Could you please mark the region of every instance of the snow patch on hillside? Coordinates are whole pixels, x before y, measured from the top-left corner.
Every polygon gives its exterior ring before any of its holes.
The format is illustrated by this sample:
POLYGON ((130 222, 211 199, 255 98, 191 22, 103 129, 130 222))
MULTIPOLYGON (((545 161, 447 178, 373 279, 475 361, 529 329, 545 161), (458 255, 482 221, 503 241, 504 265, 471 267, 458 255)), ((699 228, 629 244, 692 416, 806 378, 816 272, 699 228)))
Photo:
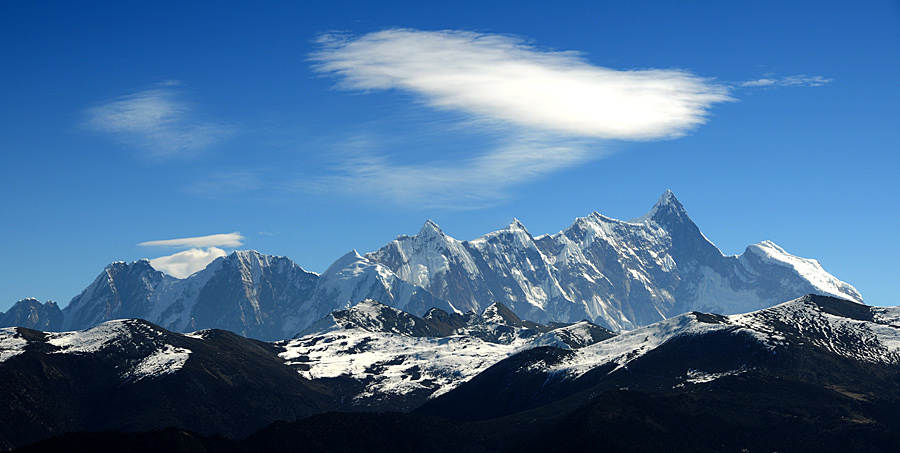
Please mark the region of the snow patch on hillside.
POLYGON ((205 335, 207 334, 208 330, 201 330, 196 332, 186 333, 182 335, 189 338, 191 338, 201 340, 206 340, 205 335))
POLYGON ((4 362, 9 359, 23 353, 27 342, 24 338, 22 338, 15 328, 7 328, 3 329, 0 329, 0 363, 4 362))
POLYGON ((551 367, 550 372, 564 372, 568 378, 578 378, 593 369, 611 363, 617 363, 616 369, 624 367, 631 361, 658 347, 676 336, 687 335, 697 335, 732 327, 726 324, 714 324, 698 322, 692 313, 678 316, 644 327, 620 334, 609 339, 575 351, 573 356, 551 367))
POLYGON ((136 381, 148 377, 156 377, 173 373, 179 370, 184 366, 191 352, 189 349, 176 347, 172 345, 167 344, 162 348, 157 350, 142 360, 133 368, 128 372, 123 375, 123 378, 136 381))
POLYGON ((730 376, 738 375, 747 371, 747 369, 740 369, 717 373, 710 373, 692 369, 687 371, 685 382, 693 384, 699 384, 711 382, 720 378, 730 376))
POLYGON ((60 348, 56 353, 77 353, 81 354, 92 353, 99 351, 109 345, 129 340, 132 336, 127 326, 126 321, 120 320, 106 322, 88 330, 72 332, 52 333, 47 333, 47 343, 60 348))

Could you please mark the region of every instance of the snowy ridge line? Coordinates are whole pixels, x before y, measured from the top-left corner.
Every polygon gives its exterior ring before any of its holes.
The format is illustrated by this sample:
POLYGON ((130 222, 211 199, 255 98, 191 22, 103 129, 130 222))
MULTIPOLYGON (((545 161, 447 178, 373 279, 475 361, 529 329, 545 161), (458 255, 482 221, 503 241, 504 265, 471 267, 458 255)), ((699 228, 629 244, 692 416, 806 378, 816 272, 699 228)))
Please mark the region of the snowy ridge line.
MULTIPOLYGON (((763 310, 731 316, 691 312, 616 335, 587 322, 558 326, 546 326, 519 319, 503 304, 494 304, 479 315, 458 315, 434 310, 423 319, 371 300, 324 317, 318 329, 296 339, 272 343, 279 358, 302 378, 316 380, 349 379, 361 385, 348 396, 351 403, 365 406, 373 401, 394 397, 426 399, 446 394, 504 359, 542 345, 572 350, 556 358, 529 363, 528 372, 544 372, 559 380, 577 380, 596 368, 612 366, 608 373, 619 371, 676 338, 700 339, 709 334, 741 336, 739 344, 758 344, 758 351, 780 356, 783 351, 812 347, 862 362, 900 365, 900 308, 876 308, 828 296, 810 295, 763 310)), ((194 352, 177 341, 179 337, 213 341, 207 330, 173 337, 159 327, 141 320, 116 320, 84 331, 42 334, 27 342, 17 329, 0 329, 0 357, 4 362, 29 351, 29 341, 44 341, 53 347, 47 354, 106 355, 112 350, 126 354, 122 369, 117 367, 118 376, 128 383, 168 375, 181 370, 194 352)), ((693 366, 676 383, 696 385, 747 372, 750 368, 704 370, 693 366)))
POLYGON ((613 371, 626 367, 628 363, 642 356, 677 336, 690 335, 700 335, 718 330, 735 330, 734 326, 723 324, 713 324, 698 322, 694 314, 685 314, 644 327, 620 334, 612 338, 581 349, 577 350, 573 356, 551 367, 549 371, 563 374, 570 379, 577 379, 593 369, 612 363, 617 364, 613 371))
MULTIPOLYGON (((605 375, 628 368, 629 364, 677 338, 700 337, 718 333, 743 337, 774 356, 784 350, 794 350, 798 347, 816 347, 857 361, 890 364, 900 364, 900 327, 888 324, 897 320, 900 309, 877 309, 842 299, 825 296, 809 295, 774 307, 744 314, 727 316, 695 312, 688 313, 603 339, 595 340, 587 322, 564 326, 539 334, 529 334, 525 327, 508 336, 494 336, 506 342, 492 343, 474 335, 499 329, 510 322, 499 305, 486 309, 477 322, 470 320, 466 326, 443 338, 418 337, 394 330, 396 324, 358 321, 312 333, 286 343, 280 356, 301 375, 310 379, 349 378, 364 384, 365 390, 352 396, 360 405, 384 395, 428 394, 428 399, 440 396, 470 380, 491 366, 509 357, 539 346, 562 347, 573 351, 556 359, 530 362, 524 371, 544 373, 556 380, 576 380, 599 368, 614 365, 605 375), (582 348, 562 341, 567 335, 589 339, 582 348)), ((753 369, 743 365, 735 369, 709 371, 690 367, 676 386, 705 384, 725 377, 737 376, 753 369)), ((358 308, 359 313, 377 317, 394 310, 371 301, 358 308)))
POLYGON ((366 259, 384 264, 400 277, 465 310, 479 311, 485 308, 479 301, 503 300, 520 317, 541 322, 590 320, 617 331, 628 330, 686 312, 696 311, 732 314, 759 310, 811 292, 848 298, 861 303, 863 299, 853 287, 831 276, 816 261, 792 256, 768 241, 751 247, 741 256, 724 256, 694 225, 681 204, 668 190, 647 215, 627 223, 595 213, 577 219, 570 227, 555 234, 533 237, 517 219, 508 227, 470 241, 460 241, 448 236, 430 220, 416 236, 401 236, 378 251, 366 254, 366 259))
POLYGON ((569 349, 594 342, 613 334, 587 322, 553 328, 517 319, 504 305, 494 303, 480 315, 459 315, 433 310, 423 319, 368 299, 347 310, 338 311, 316 323, 301 337, 278 344, 285 349, 279 356, 306 379, 322 379, 348 377, 364 384, 366 390, 353 396, 355 402, 386 395, 427 394, 430 399, 444 394, 503 359, 533 347, 548 345, 569 349), (456 327, 448 327, 441 322, 449 323, 456 327))
MULTIPOLYGON (((871 307, 843 299, 827 296, 809 295, 774 307, 740 315, 722 316, 699 313, 688 313, 624 333, 575 351, 572 356, 548 368, 547 372, 560 373, 571 379, 576 379, 591 370, 612 363, 617 364, 613 371, 627 367, 630 362, 678 337, 703 335, 714 332, 725 332, 735 335, 748 335, 771 352, 803 344, 810 344, 841 356, 863 362, 890 364, 900 364, 900 325, 895 325, 900 309, 871 307), (856 319, 851 316, 870 317, 872 319, 856 319), (844 312, 836 315, 828 311, 844 312)), ((715 378, 738 373, 715 375, 715 378)))
POLYGON ((837 279, 825 271, 817 260, 802 258, 789 254, 782 248, 770 241, 764 241, 747 247, 747 250, 754 253, 762 258, 764 262, 782 266, 789 268, 805 279, 822 294, 851 299, 862 302, 857 296, 858 294, 852 286, 837 279))
POLYGON ((845 304, 854 304, 854 302, 836 298, 830 299, 813 296, 807 296, 768 309, 742 315, 730 316, 730 320, 762 334, 771 342, 778 345, 785 345, 795 341, 805 341, 827 350, 838 355, 866 362, 893 364, 900 363, 900 326, 891 323, 895 319, 883 317, 884 313, 897 313, 897 308, 858 306, 848 305, 858 310, 855 315, 861 314, 864 320, 828 312, 828 306, 824 309, 818 305, 817 301, 841 301, 845 304))
POLYGON ((380 394, 405 394, 413 391, 424 390, 431 392, 432 398, 448 391, 479 373, 488 367, 519 350, 523 345, 490 343, 476 338, 457 336, 438 338, 407 337, 396 334, 367 332, 358 328, 341 331, 330 332, 322 336, 313 336, 289 341, 284 346, 285 351, 280 354, 288 366, 298 366, 298 373, 309 379, 331 378, 341 376, 347 376, 366 383, 366 391, 353 397, 359 399, 380 394))
MULTIPOLYGON (((54 333, 45 333, 42 341, 54 347, 50 354, 68 354, 89 355, 98 353, 108 348, 124 348, 134 341, 159 340, 166 334, 152 325, 136 319, 124 319, 109 321, 89 329, 78 331, 54 333)), ((189 349, 168 344, 164 344, 155 347, 150 353, 135 363, 120 376, 124 379, 134 381, 173 373, 182 368, 191 353, 189 349)), ((28 343, 15 328, 0 329, 0 363, 23 353, 28 343)), ((183 336, 202 338, 198 335, 187 334, 183 336)))
POLYGON ((58 348, 54 353, 67 354, 91 354, 118 343, 125 342, 131 339, 131 334, 127 324, 133 322, 132 320, 112 320, 86 330, 48 334, 46 342, 58 348))
POLYGON ((674 194, 667 190, 645 216, 627 223, 593 212, 555 234, 535 237, 516 219, 507 227, 466 242, 449 237, 430 219, 415 236, 401 235, 378 250, 361 255, 354 250, 338 259, 322 274, 308 272, 287 258, 243 250, 216 259, 208 267, 181 280, 154 269, 148 260, 112 263, 62 310, 54 304, 22 300, 0 318, 0 326, 23 323, 49 331, 85 329, 110 319, 141 318, 180 333, 216 327, 266 341, 291 338, 335 310, 345 309, 368 298, 422 317, 434 306, 450 313, 480 313, 493 302, 502 302, 520 318, 542 323, 590 321, 616 331, 626 331, 691 311, 735 314, 760 310, 809 293, 839 296, 862 303, 862 297, 852 286, 827 273, 817 261, 793 256, 769 241, 750 246, 739 256, 724 256, 698 229, 674 194))

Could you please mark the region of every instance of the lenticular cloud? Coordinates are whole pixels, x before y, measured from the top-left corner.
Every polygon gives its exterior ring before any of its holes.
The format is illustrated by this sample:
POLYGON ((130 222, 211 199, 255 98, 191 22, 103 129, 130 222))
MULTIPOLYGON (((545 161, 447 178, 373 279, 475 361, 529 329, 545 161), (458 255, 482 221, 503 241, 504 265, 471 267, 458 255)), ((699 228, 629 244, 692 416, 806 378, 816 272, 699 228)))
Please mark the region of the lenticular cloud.
POLYGON ((177 278, 184 278, 204 268, 217 258, 226 255, 226 252, 218 247, 238 247, 243 245, 245 238, 238 232, 219 234, 197 237, 142 242, 137 246, 190 248, 172 255, 155 258, 150 260, 150 264, 154 268, 177 278))
POLYGON ((217 234, 205 236, 164 240, 150 241, 139 243, 138 246, 152 246, 175 247, 237 247, 243 245, 245 238, 238 232, 223 234, 217 234))
POLYGON ((505 122, 511 125, 563 135, 608 139, 639 140, 674 138, 705 122, 709 109, 713 104, 730 100, 727 87, 685 71, 650 69, 621 71, 592 65, 575 53, 539 50, 515 37, 460 31, 440 31, 430 32, 407 29, 392 29, 356 37, 332 34, 322 36, 319 41, 322 49, 311 56, 319 72, 340 76, 342 87, 357 90, 398 89, 419 95, 425 103, 437 108, 463 111, 483 119, 505 122))

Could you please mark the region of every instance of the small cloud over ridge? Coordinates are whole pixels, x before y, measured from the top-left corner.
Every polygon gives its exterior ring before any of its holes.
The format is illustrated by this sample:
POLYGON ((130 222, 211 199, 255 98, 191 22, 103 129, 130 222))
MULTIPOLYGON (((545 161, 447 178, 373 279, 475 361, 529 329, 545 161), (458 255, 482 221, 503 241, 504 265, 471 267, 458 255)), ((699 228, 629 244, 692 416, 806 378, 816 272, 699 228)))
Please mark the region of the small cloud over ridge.
POLYGON ((227 255, 226 251, 218 247, 226 247, 230 248, 239 247, 244 244, 245 238, 238 232, 223 234, 217 234, 205 236, 143 242, 136 245, 148 247, 168 247, 187 248, 189 249, 170 255, 151 259, 150 263, 153 268, 177 278, 184 278, 207 267, 216 258, 227 255))
POLYGON ((227 255, 225 251, 216 247, 209 247, 204 249, 194 248, 171 255, 157 258, 150 260, 150 265, 155 269, 180 279, 185 278, 196 272, 206 268, 209 264, 217 258, 227 255))

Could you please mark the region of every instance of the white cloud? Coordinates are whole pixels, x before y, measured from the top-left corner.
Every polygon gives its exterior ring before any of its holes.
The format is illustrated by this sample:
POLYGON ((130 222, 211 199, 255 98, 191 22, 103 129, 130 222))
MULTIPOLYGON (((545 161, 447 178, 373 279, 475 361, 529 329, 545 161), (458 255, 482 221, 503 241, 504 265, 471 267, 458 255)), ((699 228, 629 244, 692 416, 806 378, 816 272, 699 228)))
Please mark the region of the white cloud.
POLYGON ((441 156, 432 156, 432 162, 413 164, 392 162, 375 146, 351 144, 337 174, 307 179, 295 185, 302 190, 318 192, 328 191, 386 198, 397 203, 470 208, 483 206, 508 195, 509 187, 609 154, 608 140, 646 140, 678 138, 705 122, 713 104, 731 100, 728 87, 685 71, 652 69, 621 71, 591 65, 577 53, 539 50, 515 37, 460 31, 429 32, 406 29, 393 29, 356 37, 330 34, 320 38, 321 49, 310 57, 319 72, 338 77, 340 87, 350 90, 397 90, 413 94, 428 107, 460 113, 481 125, 473 135, 487 131, 492 138, 474 157, 450 162, 441 156))
POLYGON ((778 80, 770 78, 763 78, 755 80, 749 81, 739 83, 739 86, 748 87, 762 87, 773 86, 777 84, 778 80))
POLYGON ((823 86, 833 82, 833 78, 827 78, 820 76, 813 76, 797 75, 778 78, 770 76, 754 80, 741 82, 736 85, 743 87, 760 87, 764 88, 787 87, 810 87, 823 86))
POLYGON ((178 83, 170 82, 160 87, 121 97, 107 103, 88 109, 86 126, 95 131, 111 134, 114 138, 125 144, 139 147, 150 153, 151 157, 164 158, 189 155, 214 144, 233 133, 233 127, 199 119, 189 104, 178 99, 177 92, 172 87, 178 83))
POLYGON ((220 248, 214 247, 209 247, 204 249, 194 248, 168 256, 151 259, 150 263, 153 268, 177 278, 185 278, 196 272, 205 268, 218 257, 226 256, 226 252, 220 248))
POLYGON ((162 240, 150 241, 139 243, 138 246, 187 247, 238 247, 243 245, 245 239, 238 231, 233 233, 209 235, 207 236, 162 240))
POLYGON ((190 249, 167 256, 151 259, 150 263, 153 268, 178 278, 184 278, 208 266, 212 261, 221 256, 225 256, 226 252, 219 247, 235 248, 243 245, 245 238, 238 232, 219 234, 205 236, 165 240, 148 241, 137 244, 138 246, 157 247, 169 247, 188 248, 190 249))
POLYGON ((577 53, 541 51, 515 37, 460 31, 442 31, 430 32, 405 29, 392 29, 356 37, 325 35, 320 40, 321 50, 311 56, 320 72, 341 76, 343 88, 360 90, 399 89, 419 95, 427 104, 438 108, 463 111, 485 118, 528 128, 584 137, 638 140, 678 137, 704 122, 712 104, 729 100, 728 88, 684 71, 652 69, 621 71, 591 65, 577 53))

